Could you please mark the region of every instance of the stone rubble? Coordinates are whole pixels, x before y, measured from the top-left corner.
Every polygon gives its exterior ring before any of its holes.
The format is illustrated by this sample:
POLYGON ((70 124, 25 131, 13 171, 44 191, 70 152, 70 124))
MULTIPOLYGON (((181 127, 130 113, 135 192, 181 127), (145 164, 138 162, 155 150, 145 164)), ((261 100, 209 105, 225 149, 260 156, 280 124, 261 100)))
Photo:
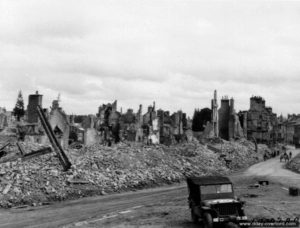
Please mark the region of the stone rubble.
POLYGON ((286 168, 287 168, 295 172, 300 173, 300 154, 299 154, 293 158, 292 159, 291 161, 287 163, 286 168))
POLYGON ((259 144, 258 146, 258 150, 257 154, 255 151, 255 147, 254 143, 244 139, 240 139, 236 141, 230 141, 222 140, 222 142, 212 143, 213 146, 221 151, 221 157, 230 161, 229 168, 233 170, 241 169, 241 168, 250 166, 250 165, 254 164, 263 159, 264 152, 268 154, 272 152, 271 151, 267 146, 263 144, 259 144))
MULTIPOLYGON (((233 169, 247 166, 262 159, 261 155, 255 153, 253 144, 245 140, 238 142, 229 142, 223 143, 223 153, 232 160, 232 164, 228 166, 223 158, 217 153, 210 150, 204 145, 197 142, 186 143, 169 146, 159 145, 148 146, 141 144, 130 144, 120 143, 111 147, 99 145, 86 146, 79 149, 70 149, 65 151, 71 161, 72 165, 71 169, 64 173, 55 153, 47 154, 27 160, 20 158, 2 161, 5 157, 0 159, 0 207, 8 207, 26 205, 40 205, 49 202, 70 199, 74 199, 85 196, 94 195, 101 195, 113 192, 127 191, 165 184, 169 184, 182 181, 186 176, 216 174, 225 174, 229 172, 233 169)), ((33 144, 25 144, 26 151, 42 149, 43 145, 33 144)), ((18 148, 10 152, 18 155, 18 148)), ((220 146, 220 144, 215 144, 215 146, 220 146)))

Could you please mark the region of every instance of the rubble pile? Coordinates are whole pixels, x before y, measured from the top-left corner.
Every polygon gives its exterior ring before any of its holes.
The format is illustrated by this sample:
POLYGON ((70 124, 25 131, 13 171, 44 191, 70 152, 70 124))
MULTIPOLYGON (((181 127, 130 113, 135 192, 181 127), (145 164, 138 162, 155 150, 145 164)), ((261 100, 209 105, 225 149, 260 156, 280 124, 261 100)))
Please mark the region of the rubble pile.
POLYGON ((219 149, 220 153, 220 157, 224 158, 225 161, 228 161, 228 166, 229 168, 234 170, 249 166, 258 162, 259 161, 263 160, 263 154, 267 151, 269 154, 270 150, 266 145, 260 144, 258 146, 258 150, 256 153, 254 143, 244 139, 240 139, 236 141, 227 141, 223 140, 222 143, 215 144, 211 144, 216 148, 219 149))
POLYGON ((292 159, 291 161, 287 163, 286 168, 287 168, 295 172, 300 173, 300 154, 299 154, 293 158, 292 159))
MULTIPOLYGON (((124 144, 122 143, 108 147, 100 145, 87 146, 77 149, 70 149, 65 151, 71 161, 72 165, 70 171, 64 172, 55 153, 46 154, 26 160, 19 158, 12 161, 0 162, 0 207, 9 207, 19 205, 37 205, 41 203, 56 200, 62 200, 76 198, 96 194, 102 194, 143 188, 168 183, 168 184, 181 181, 187 176, 215 174, 227 174, 230 170, 226 165, 225 159, 220 159, 220 155, 208 149, 203 145, 197 142, 173 145, 172 146, 156 145, 149 146, 124 144)), ((235 143, 227 143, 226 150, 230 151, 235 148, 231 154, 234 157, 238 157, 239 161, 243 159, 243 164, 249 165, 248 157, 252 158, 245 146, 235 143)), ((42 145, 23 145, 28 150, 35 150, 40 149, 42 145)))

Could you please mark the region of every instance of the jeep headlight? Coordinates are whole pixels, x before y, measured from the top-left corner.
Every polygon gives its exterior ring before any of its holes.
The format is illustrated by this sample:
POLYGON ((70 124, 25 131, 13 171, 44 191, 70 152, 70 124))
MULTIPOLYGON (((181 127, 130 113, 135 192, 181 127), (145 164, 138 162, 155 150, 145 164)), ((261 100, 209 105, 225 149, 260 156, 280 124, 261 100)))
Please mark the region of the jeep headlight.
POLYGON ((213 222, 219 222, 219 218, 213 218, 213 222))

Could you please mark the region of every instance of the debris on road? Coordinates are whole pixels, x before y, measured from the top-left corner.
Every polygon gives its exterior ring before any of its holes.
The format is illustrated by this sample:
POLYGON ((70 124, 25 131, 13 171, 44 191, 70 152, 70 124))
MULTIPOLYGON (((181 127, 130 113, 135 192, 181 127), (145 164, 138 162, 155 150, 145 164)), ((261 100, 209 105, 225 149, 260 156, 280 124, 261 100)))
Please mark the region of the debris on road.
MULTIPOLYGON (((89 146, 85 146, 79 149, 69 149, 64 151, 72 164, 71 168, 66 172, 61 169, 59 158, 50 152, 50 145, 42 145, 26 142, 28 143, 21 143, 25 151, 35 151, 23 156, 31 159, 23 159, 20 155, 19 150, 15 145, 10 154, 16 154, 14 160, 4 160, 0 159, 0 193, 0 207, 7 207, 23 205, 29 205, 60 200, 73 199, 85 196, 140 189, 148 187, 179 182, 188 176, 199 175, 212 175, 229 173, 232 168, 226 166, 224 159, 220 158, 220 154, 210 150, 206 146, 196 142, 177 144, 173 146, 135 144, 133 145, 122 143, 117 144, 110 147, 96 144, 89 146)), ((236 142, 226 145, 227 150, 222 152, 228 157, 230 155, 233 160, 243 161, 244 166, 248 165, 257 160, 257 154, 253 152, 251 142, 249 147, 236 142)), ((232 164, 237 165, 236 161, 232 164)))
POLYGON ((289 195, 294 196, 299 196, 300 194, 300 189, 299 189, 295 187, 289 187, 289 195))
POLYGON ((293 160, 289 161, 286 165, 286 169, 287 168, 295 172, 300 173, 300 154, 299 154, 293 158, 291 159, 293 160))

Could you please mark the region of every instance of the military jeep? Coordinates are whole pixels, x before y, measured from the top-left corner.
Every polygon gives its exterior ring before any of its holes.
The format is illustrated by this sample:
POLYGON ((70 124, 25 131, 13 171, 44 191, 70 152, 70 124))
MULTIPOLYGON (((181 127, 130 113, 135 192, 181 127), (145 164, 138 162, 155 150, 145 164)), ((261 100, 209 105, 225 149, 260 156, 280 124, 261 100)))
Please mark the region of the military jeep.
POLYGON ((187 184, 189 192, 188 200, 191 211, 191 217, 194 223, 201 223, 204 228, 220 227, 237 228, 241 222, 246 222, 247 218, 245 215, 243 208, 244 202, 241 201, 234 196, 233 186, 232 183, 228 177, 220 176, 203 176, 201 177, 193 177, 187 178, 187 184))

